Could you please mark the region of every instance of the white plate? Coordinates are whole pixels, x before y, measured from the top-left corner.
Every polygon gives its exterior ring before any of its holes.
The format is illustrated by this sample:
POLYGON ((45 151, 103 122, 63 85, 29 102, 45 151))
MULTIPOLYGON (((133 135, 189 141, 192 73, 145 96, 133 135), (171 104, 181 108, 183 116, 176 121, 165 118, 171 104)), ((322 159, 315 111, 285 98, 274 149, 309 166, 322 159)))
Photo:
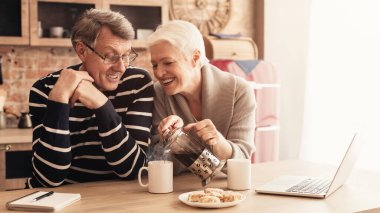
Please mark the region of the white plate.
POLYGON ((206 203, 192 202, 188 201, 188 195, 194 192, 187 192, 182 194, 178 197, 180 201, 190 206, 204 208, 222 208, 234 206, 238 204, 246 199, 246 196, 244 195, 243 194, 242 199, 235 201, 231 202, 217 203, 206 203))

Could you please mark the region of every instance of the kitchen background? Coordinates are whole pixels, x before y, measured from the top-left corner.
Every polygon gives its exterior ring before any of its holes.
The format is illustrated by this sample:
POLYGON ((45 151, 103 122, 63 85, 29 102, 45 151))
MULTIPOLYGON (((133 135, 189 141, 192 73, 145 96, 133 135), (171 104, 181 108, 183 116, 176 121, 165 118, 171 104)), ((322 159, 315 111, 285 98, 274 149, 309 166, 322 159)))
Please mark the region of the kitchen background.
MULTIPOLYGON (((376 152, 379 145, 378 125, 380 102, 373 96, 379 89, 379 69, 378 56, 380 31, 376 24, 380 18, 377 9, 380 5, 379 0, 364 0, 359 2, 355 0, 231 0, 231 15, 226 25, 220 32, 231 34, 240 32, 244 36, 252 37, 259 49, 259 58, 275 64, 280 77, 281 92, 280 109, 280 146, 279 159, 302 159, 327 162, 334 162, 338 152, 344 149, 347 141, 331 137, 340 135, 342 125, 358 121, 364 123, 371 127, 372 136, 363 152, 361 166, 378 170, 379 156, 376 152)), ((78 63, 74 52, 69 47, 46 46, 4 45, 5 38, 0 36, 0 55, 3 56, 2 64, 4 83, 0 88, 4 88, 8 96, 5 105, 17 113, 27 110, 28 95, 30 87, 35 80, 46 74, 72 64, 78 63)), ((206 9, 214 9, 210 6, 228 0, 169 0, 180 8, 187 8, 186 3, 191 4, 207 5, 206 9)), ((150 70, 149 57, 145 49, 138 49, 140 56, 134 65, 144 67, 150 70)), ((88 2, 92 1, 125 2, 147 2, 147 0, 78 0, 88 2)), ((21 0, 34 3, 39 0, 21 0)), ((67 0, 40 0, 63 2, 67 0)), ((6 11, 0 5, 0 14, 6 11)), ((345 136, 350 137, 349 133, 345 132, 345 136)), ((1 2, 14 0, 2 0, 1 2)), ((29 34, 26 41, 29 42, 29 34)))
MULTIPOLYGON (((16 45, 1 45, 2 40, 7 38, 2 37, 0 40, 0 56, 2 56, 2 65, 3 85, 0 85, 0 88, 5 90, 7 94, 7 98, 5 104, 6 110, 19 114, 28 111, 28 97, 30 88, 35 81, 41 77, 49 73, 80 62, 75 53, 71 47, 56 47, 52 46, 46 47, 22 46, 16 45)), ((257 37, 255 30, 256 23, 255 14, 255 1, 249 0, 233 0, 231 6, 231 15, 229 21, 221 33, 226 33, 231 34, 238 33, 253 38, 257 37)), ((146 50, 142 48, 138 48, 139 56, 133 64, 135 66, 139 66, 151 71, 150 58, 146 50)), ((182 1, 173 1, 177 8, 189 6, 180 2, 182 1)))

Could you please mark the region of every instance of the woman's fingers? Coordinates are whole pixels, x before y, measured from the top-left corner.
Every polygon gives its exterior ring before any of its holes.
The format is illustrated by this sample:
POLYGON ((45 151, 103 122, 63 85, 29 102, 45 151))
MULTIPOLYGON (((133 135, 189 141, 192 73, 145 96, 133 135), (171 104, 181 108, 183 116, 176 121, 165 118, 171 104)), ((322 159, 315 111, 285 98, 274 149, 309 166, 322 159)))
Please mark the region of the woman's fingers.
POLYGON ((192 128, 194 131, 206 144, 211 145, 216 145, 214 144, 218 143, 218 132, 215 126, 212 122, 211 120, 207 119, 194 123, 192 123, 185 126, 184 129, 186 131, 190 131, 192 128))
POLYGON ((183 120, 179 117, 175 115, 170 115, 162 120, 159 125, 158 130, 160 134, 163 134, 167 129, 171 130, 170 129, 178 128, 183 126, 183 120))

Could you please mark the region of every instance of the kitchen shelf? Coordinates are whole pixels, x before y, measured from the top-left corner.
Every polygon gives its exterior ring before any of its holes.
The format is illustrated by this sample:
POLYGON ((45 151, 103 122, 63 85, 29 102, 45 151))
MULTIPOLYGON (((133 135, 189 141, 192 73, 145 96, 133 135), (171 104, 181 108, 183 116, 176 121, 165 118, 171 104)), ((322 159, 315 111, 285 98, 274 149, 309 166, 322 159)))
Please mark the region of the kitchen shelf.
MULTIPOLYGON (((30 42, 31 46, 48 46, 71 47, 71 42, 68 34, 66 38, 51 38, 48 31, 50 27, 57 26, 62 26, 67 31, 71 29, 80 14, 87 9, 92 8, 108 9, 119 12, 128 18, 135 30, 140 29, 149 29, 153 31, 158 25, 166 22, 169 18, 168 5, 167 0, 162 1, 148 0, 141 0, 137 1, 133 0, 30 0, 30 42), (39 20, 43 29, 43 33, 42 38, 38 36, 38 25, 39 20)), ((145 40, 134 40, 131 45, 135 48, 146 48, 145 40)))
POLYGON ((84 11, 91 8, 101 8, 101 0, 30 0, 30 42, 31 46, 48 46, 69 47, 71 46, 71 42, 69 37, 70 33, 64 38, 51 38, 49 34, 49 28, 55 26, 59 26, 63 27, 67 31, 71 30, 76 20, 80 15, 84 11), (42 22, 40 23, 43 30, 42 37, 39 37, 38 29, 39 27, 38 21, 42 22))
MULTIPOLYGON (((162 0, 160 1, 152 0, 56 0, 0 0, 0 45, 19 45, 42 46, 65 47, 71 47, 70 35, 70 31, 81 13, 90 8, 107 9, 119 12, 128 18, 135 30, 141 29, 154 31, 158 25, 161 25, 169 20, 169 5, 168 0, 162 0), (54 26, 60 26, 64 28, 66 32, 63 38, 54 38, 50 37, 49 28, 54 26), (42 29, 42 33, 38 33, 41 31, 39 25, 42 29)), ((131 42, 134 48, 146 48, 146 41, 141 39, 137 39, 131 42)))
POLYGON ((141 0, 137 1, 133 0, 104 0, 103 4, 103 8, 122 13, 130 22, 135 30, 135 39, 131 45, 135 48, 146 48, 145 40, 139 39, 138 41, 137 34, 138 36, 137 30, 141 29, 146 30, 151 30, 152 32, 160 25, 167 22, 169 19, 169 9, 167 0, 155 1, 157 0, 141 0))
POLYGON ((0 3, 0 45, 29 45, 29 0, 1 0, 0 3))

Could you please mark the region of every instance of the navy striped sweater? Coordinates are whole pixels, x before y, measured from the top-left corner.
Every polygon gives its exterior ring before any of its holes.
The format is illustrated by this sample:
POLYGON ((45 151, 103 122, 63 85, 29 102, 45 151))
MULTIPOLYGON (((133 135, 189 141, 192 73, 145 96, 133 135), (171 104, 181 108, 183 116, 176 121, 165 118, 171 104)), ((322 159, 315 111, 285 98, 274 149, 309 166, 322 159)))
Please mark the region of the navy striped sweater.
MULTIPOLYGON (((29 99, 29 106, 33 127, 33 138, 32 177, 27 179, 26 188, 41 187, 52 187, 70 183, 94 181, 119 178, 126 179, 134 179, 137 175, 139 169, 145 164, 147 151, 150 140, 150 130, 152 122, 153 96, 153 83, 149 73, 141 69, 129 67, 122 77, 116 90, 103 92, 110 99, 101 107, 95 110, 91 110, 78 102, 73 106, 48 100, 48 96, 50 92, 60 75, 60 71, 52 73, 36 82, 31 89, 29 99)), ((78 71, 80 65, 70 67, 78 71)))

